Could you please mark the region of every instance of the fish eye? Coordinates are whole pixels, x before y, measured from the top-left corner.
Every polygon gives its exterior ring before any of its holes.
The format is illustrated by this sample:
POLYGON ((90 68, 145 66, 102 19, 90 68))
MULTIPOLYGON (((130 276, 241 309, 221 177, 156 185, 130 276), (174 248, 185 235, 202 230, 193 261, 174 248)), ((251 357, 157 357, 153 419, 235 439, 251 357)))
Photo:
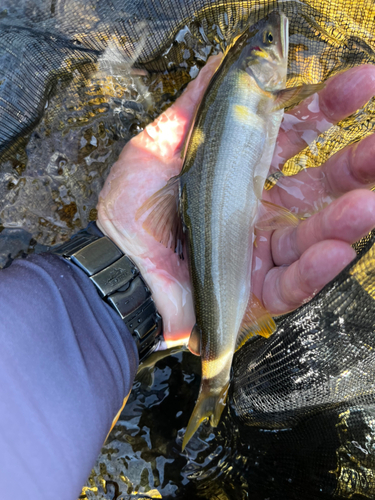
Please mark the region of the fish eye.
POLYGON ((263 34, 263 43, 266 45, 268 45, 272 44, 274 40, 274 36, 271 30, 267 29, 269 30, 265 30, 263 34))

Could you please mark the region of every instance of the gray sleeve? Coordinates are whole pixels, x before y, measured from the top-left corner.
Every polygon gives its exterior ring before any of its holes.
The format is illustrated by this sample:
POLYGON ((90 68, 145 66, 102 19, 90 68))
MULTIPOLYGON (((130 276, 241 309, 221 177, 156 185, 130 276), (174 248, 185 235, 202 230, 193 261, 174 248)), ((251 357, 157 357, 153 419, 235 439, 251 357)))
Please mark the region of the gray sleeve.
POLYGON ((94 286, 82 271, 54 255, 44 255, 16 261, 8 268, 0 271, 0 318, 0 491, 1 497, 16 500, 76 500, 100 451, 113 420, 131 389, 132 383, 138 364, 138 356, 135 343, 118 315, 100 299, 94 286))

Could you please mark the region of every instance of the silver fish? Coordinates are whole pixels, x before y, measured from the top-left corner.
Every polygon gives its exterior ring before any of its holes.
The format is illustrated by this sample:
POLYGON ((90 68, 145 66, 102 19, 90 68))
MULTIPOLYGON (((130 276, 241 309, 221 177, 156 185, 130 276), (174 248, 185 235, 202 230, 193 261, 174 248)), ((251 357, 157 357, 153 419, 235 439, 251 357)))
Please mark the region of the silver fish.
MULTIPOLYGON (((321 84, 285 89, 288 53, 288 19, 284 14, 274 11, 236 39, 227 50, 209 85, 196 114, 187 143, 181 174, 169 180, 165 187, 150 198, 140 210, 138 216, 153 208, 143 226, 165 245, 171 244, 181 252, 181 240, 186 236, 196 318, 196 322, 189 345, 193 349, 193 343, 202 360, 202 377, 199 395, 183 440, 183 449, 203 420, 210 417, 212 426, 218 425, 225 404, 230 378, 230 372, 234 351, 249 337, 249 331, 269 335, 275 330, 274 321, 258 302, 256 313, 250 306, 251 272, 254 232, 258 206, 272 157, 285 105, 293 104, 321 88, 321 84)), ((290 215, 289 221, 294 224, 294 218, 290 215)))

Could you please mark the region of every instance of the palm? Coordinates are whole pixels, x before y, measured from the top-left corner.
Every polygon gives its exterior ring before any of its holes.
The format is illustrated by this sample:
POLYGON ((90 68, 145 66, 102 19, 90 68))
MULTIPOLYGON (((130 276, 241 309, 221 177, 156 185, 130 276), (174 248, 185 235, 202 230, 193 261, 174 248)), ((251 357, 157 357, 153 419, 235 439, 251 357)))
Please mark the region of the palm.
MULTIPOLYGON (((360 190, 375 181, 375 170, 372 166, 372 151, 375 147, 374 137, 370 136, 354 148, 348 148, 328 161, 325 166, 298 174, 293 178, 284 178, 275 189, 264 193, 264 198, 292 210, 299 215, 313 212, 334 198, 340 197, 326 208, 295 228, 257 233, 257 245, 254 251, 253 290, 272 314, 280 314, 296 308, 320 289, 348 264, 355 254, 350 245, 375 226, 375 195, 368 190, 360 190)), ((187 262, 159 243, 142 228, 143 217, 136 222, 135 216, 137 209, 172 176, 177 175, 182 168, 181 149, 195 109, 220 58, 216 56, 209 61, 197 79, 191 83, 178 101, 125 147, 118 161, 113 167, 100 196, 98 208, 98 222, 103 231, 117 243, 135 261, 152 290, 155 301, 164 321, 164 334, 167 341, 180 341, 189 335, 195 321, 187 262)), ((335 78, 320 93, 320 111, 311 112, 306 101, 292 111, 293 128, 288 118, 280 131, 274 165, 280 164, 306 146, 302 136, 306 129, 318 133, 361 107, 375 92, 375 67, 366 66, 354 69, 335 78), (350 100, 341 98, 350 93, 350 100)))

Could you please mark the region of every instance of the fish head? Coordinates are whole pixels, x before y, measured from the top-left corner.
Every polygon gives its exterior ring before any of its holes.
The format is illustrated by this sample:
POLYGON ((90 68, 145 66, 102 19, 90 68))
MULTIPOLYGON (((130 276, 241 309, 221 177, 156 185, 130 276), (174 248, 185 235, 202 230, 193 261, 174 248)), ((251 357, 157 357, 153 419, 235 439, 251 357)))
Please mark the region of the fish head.
POLYGON ((272 92, 285 88, 286 84, 289 39, 288 18, 281 12, 273 11, 273 12, 250 28, 247 34, 246 46, 243 48, 244 56, 242 59, 242 68, 254 78, 261 89, 272 92))

